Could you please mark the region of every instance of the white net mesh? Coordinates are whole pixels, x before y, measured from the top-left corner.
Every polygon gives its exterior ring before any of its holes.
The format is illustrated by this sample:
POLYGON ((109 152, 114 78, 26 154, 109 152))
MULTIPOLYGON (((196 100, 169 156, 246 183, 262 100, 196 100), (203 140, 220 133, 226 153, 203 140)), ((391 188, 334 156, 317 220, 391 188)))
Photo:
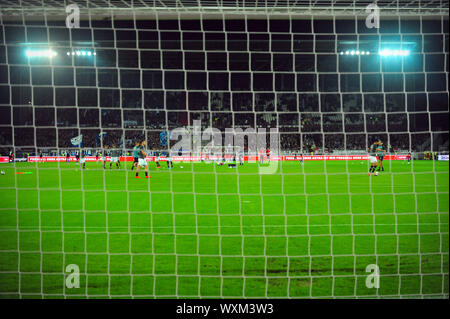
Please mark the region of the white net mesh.
MULTIPOLYGON (((269 298, 364 297, 448 297, 448 162, 436 160, 448 153, 448 19, 442 17, 381 20, 380 29, 367 29, 363 19, 301 19, 297 16, 256 16, 248 12, 232 18, 185 19, 178 10, 175 19, 156 14, 154 19, 81 19, 80 28, 66 29, 65 22, 45 16, 41 22, 9 16, 2 20, 0 42, 0 121, 2 155, 13 148, 17 162, 2 165, 0 219, 0 295, 7 297, 265 297, 269 298), (209 126, 220 130, 221 142, 225 142, 225 128, 242 129, 278 128, 279 149, 267 139, 251 152, 247 135, 244 145, 211 144, 210 151, 218 156, 210 163, 204 155, 212 134, 194 136, 187 147, 174 148, 173 129, 182 127, 192 137, 194 121, 199 121, 202 134, 209 126), (377 138, 383 141, 387 154, 378 176, 368 176, 367 149, 377 138), (133 144, 145 140, 150 179, 146 181, 143 167, 135 179, 133 144), (87 165, 75 164, 75 156, 54 164, 63 153, 80 151, 87 165), (382 56, 378 50, 409 50, 409 56, 382 56), (115 149, 120 149, 121 166, 108 165, 115 149), (76 285, 68 265, 76 265, 80 273, 80 286, 76 285), (57 53, 52 58, 35 56, 45 49, 57 53), (70 139, 83 135, 83 146, 70 144, 70 139), (371 264, 379 271, 379 287, 373 275, 371 264), (36 163, 18 163, 22 157, 36 163), (201 144, 202 155, 192 151, 201 144)), ((447 1, 431 9, 421 3, 420 10, 449 10, 447 1)), ((320 2, 290 1, 319 10, 320 2)), ((267 10, 280 2, 257 2, 257 6, 267 10)), ((401 0, 385 4, 404 11, 401 0)), ((300 7, 285 5, 284 10, 291 14, 300 7)), ((119 11, 122 1, 108 3, 119 11)), ((88 1, 88 8, 102 5, 96 1, 88 1)), ((341 8, 338 2, 330 2, 331 10, 341 8)), ((155 3, 141 0, 144 9, 155 3)), ((49 2, 42 3, 46 10, 54 9, 49 2)))

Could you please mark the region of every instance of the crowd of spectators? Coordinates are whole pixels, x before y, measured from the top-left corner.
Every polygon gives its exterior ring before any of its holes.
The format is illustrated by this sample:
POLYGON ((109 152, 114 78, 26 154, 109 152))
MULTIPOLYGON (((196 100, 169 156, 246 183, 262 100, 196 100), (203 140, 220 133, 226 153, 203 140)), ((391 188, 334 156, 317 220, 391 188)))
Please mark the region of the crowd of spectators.
MULTIPOLYGON (((386 122, 382 116, 356 114, 345 114, 343 119, 339 113, 302 113, 298 116, 284 117, 285 113, 266 112, 257 114, 248 112, 203 113, 199 111, 194 118, 201 119, 203 129, 210 125, 222 131, 230 127, 240 128, 244 129, 254 127, 259 128, 280 127, 280 146, 282 150, 290 151, 315 152, 352 151, 365 150, 376 139, 380 138, 391 153, 409 150, 420 152, 427 150, 440 151, 448 149, 448 134, 431 143, 431 137, 430 133, 416 134, 407 132, 371 133, 372 132, 386 132, 386 122), (298 130, 292 122, 292 118, 298 120, 298 130)), ((131 150, 136 142, 146 139, 149 150, 167 150, 174 142, 160 135, 168 129, 159 125, 149 128, 148 124, 154 121, 166 121, 166 112, 151 113, 146 120, 146 127, 120 127, 115 128, 93 127, 32 127, 22 127, 15 129, 3 127, 0 136, 0 154, 8 154, 14 141, 17 150, 27 153, 36 153, 38 149, 46 150, 57 149, 72 149, 71 139, 81 134, 83 135, 83 148, 100 148, 105 145, 120 147, 131 150)), ((173 127, 180 127, 186 125, 187 113, 172 118, 169 130, 173 127)), ((120 112, 107 114, 107 116, 119 116, 120 112)), ((225 96, 216 96, 216 103, 225 96)))
MULTIPOLYGON (((297 133, 281 133, 279 142, 281 151, 297 152, 298 151, 310 153, 313 152, 320 152, 331 153, 335 151, 356 151, 360 150, 364 151, 374 140, 379 138, 383 141, 388 152, 392 153, 410 150, 410 144, 412 151, 422 152, 431 148, 430 140, 427 136, 419 137, 408 134, 375 135, 360 133, 362 134, 353 134, 309 133, 305 134, 297 133)), ((136 142, 146 140, 148 149, 165 151, 176 142, 169 139, 169 135, 166 131, 152 130, 123 130, 119 129, 115 130, 83 129, 79 130, 75 129, 61 129, 53 132, 49 135, 39 137, 46 139, 47 143, 42 143, 38 140, 35 146, 34 139, 30 139, 28 144, 15 146, 15 151, 24 153, 37 154, 39 149, 44 151, 60 149, 60 150, 73 149, 78 148, 70 143, 71 139, 81 134, 83 135, 83 148, 99 149, 103 146, 107 145, 111 147, 114 146, 126 149, 132 149, 136 142)), ((10 146, 4 146, 0 148, 0 154, 5 155, 12 149, 10 146)), ((11 145, 11 141, 7 141, 2 137, 0 137, 2 141, 0 145, 11 145)), ((225 141, 225 135, 222 133, 222 141, 225 141)), ((271 142, 267 138, 267 146, 271 142)), ((435 144, 435 149, 442 151, 442 149, 438 149, 435 144)), ((204 141, 203 145, 209 142, 204 141)))

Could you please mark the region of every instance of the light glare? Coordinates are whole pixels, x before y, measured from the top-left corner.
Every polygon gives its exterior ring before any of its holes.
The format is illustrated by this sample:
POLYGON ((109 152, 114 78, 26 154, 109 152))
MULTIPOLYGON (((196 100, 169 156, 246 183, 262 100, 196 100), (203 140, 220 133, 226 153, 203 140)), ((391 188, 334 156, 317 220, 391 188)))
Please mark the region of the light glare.
POLYGON ((50 49, 46 49, 48 50, 26 50, 26 56, 30 58, 35 57, 47 57, 51 58, 57 55, 57 52, 54 51, 50 49))
POLYGON ((380 50, 379 53, 380 56, 405 56, 409 55, 409 50, 400 50, 382 49, 384 50, 380 50))

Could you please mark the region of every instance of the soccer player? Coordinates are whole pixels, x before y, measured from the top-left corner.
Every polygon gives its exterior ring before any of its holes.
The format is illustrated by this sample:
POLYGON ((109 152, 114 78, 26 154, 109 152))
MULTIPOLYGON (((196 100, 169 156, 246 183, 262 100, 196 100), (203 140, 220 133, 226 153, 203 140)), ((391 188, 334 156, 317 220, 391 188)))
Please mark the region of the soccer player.
POLYGON ((265 150, 263 149, 260 150, 259 160, 260 164, 264 163, 265 150))
POLYGON ((43 160, 43 154, 41 149, 39 154, 40 160, 41 163, 43 160))
POLYGON ((104 145, 104 149, 102 151, 100 155, 101 155, 100 161, 102 161, 102 166, 105 170, 106 159, 108 147, 107 145, 104 145))
POLYGON ((9 153, 8 158, 9 156, 9 161, 11 164, 14 160, 14 154, 12 149, 9 153))
POLYGON ((66 157, 66 162, 68 163, 70 159, 70 155, 69 151, 66 151, 66 155, 65 153, 66 157))
POLYGON ((377 163, 376 152, 378 144, 378 142, 376 141, 370 146, 368 150, 369 156, 370 165, 371 165, 369 169, 369 176, 373 174, 374 175, 375 175, 375 171, 377 167, 377 163))
POLYGON ((378 145, 376 151, 377 149, 378 163, 378 167, 377 171, 384 171, 383 162, 384 157, 386 152, 386 150, 381 140, 379 139, 377 143, 378 145))
POLYGON ((294 158, 294 160, 299 160, 299 164, 303 164, 303 155, 299 155, 299 157, 297 157, 297 153, 294 158))
POLYGON ((146 140, 142 141, 139 147, 138 164, 136 171, 136 175, 135 178, 140 178, 139 175, 140 168, 143 167, 145 168, 145 176, 146 178, 150 178, 150 176, 148 176, 148 165, 146 161, 146 157, 147 155, 145 151, 145 147, 146 143, 145 141, 146 140))
POLYGON ((173 167, 173 165, 171 155, 169 150, 169 154, 168 152, 166 160, 168 169, 172 169, 173 167))
POLYGON ((122 155, 123 154, 121 149, 117 148, 116 149, 116 156, 117 160, 116 165, 119 169, 121 166, 121 164, 120 159, 122 155))
POLYGON ((79 162, 82 167, 82 169, 85 169, 85 155, 86 155, 84 150, 83 149, 80 153, 80 157, 81 157, 79 162))
POLYGON ((223 166, 225 163, 225 155, 223 154, 224 150, 222 149, 217 152, 217 155, 215 155, 218 167, 219 166, 223 166))
POLYGON ((161 152, 157 151, 155 151, 155 155, 156 163, 157 168, 161 168, 160 164, 159 163, 161 155, 161 152))
POLYGON ((221 157, 222 155, 221 164, 222 166, 225 165, 226 161, 226 155, 225 150, 223 147, 222 150, 221 157))
POLYGON ((239 151, 238 153, 238 157, 239 165, 244 165, 244 155, 242 151, 239 151))
POLYGON ((411 153, 409 152, 407 156, 408 165, 410 165, 411 161, 411 153))
POLYGON ((119 158, 121 155, 121 151, 117 149, 115 145, 113 145, 113 149, 111 151, 110 168, 111 170, 112 164, 113 163, 117 164, 116 165, 116 168, 119 169, 120 167, 120 162, 119 158))
POLYGON ((80 155, 79 151, 76 151, 76 155, 75 153, 76 159, 76 163, 79 163, 80 159, 80 155))
POLYGON ((132 170, 135 168, 133 167, 137 167, 138 164, 139 150, 140 143, 137 140, 133 149, 133 156, 134 160, 131 169, 132 170))

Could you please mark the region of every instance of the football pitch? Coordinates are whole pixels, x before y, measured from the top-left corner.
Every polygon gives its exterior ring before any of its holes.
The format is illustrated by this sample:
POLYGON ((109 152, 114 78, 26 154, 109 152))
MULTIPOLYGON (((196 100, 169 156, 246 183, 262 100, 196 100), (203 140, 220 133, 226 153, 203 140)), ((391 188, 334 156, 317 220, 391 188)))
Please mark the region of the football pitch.
POLYGON ((268 175, 258 174, 258 163, 250 163, 232 168, 211 163, 174 163, 173 170, 168 170, 164 161, 158 170, 153 163, 149 163, 151 178, 134 179, 135 171, 129 170, 131 163, 122 163, 122 169, 103 169, 100 163, 86 163, 86 169, 82 171, 76 163, 28 163, 4 164, 0 167, 5 173, 0 179, 0 297, 7 298, 305 298, 448 297, 449 249, 449 163, 436 161, 385 161, 385 171, 378 176, 368 176, 368 163, 357 161, 281 162, 276 173, 268 175), (66 287, 67 266, 73 264, 80 268, 80 288, 66 287), (372 264, 379 266, 379 288, 368 288, 366 267, 372 264))

